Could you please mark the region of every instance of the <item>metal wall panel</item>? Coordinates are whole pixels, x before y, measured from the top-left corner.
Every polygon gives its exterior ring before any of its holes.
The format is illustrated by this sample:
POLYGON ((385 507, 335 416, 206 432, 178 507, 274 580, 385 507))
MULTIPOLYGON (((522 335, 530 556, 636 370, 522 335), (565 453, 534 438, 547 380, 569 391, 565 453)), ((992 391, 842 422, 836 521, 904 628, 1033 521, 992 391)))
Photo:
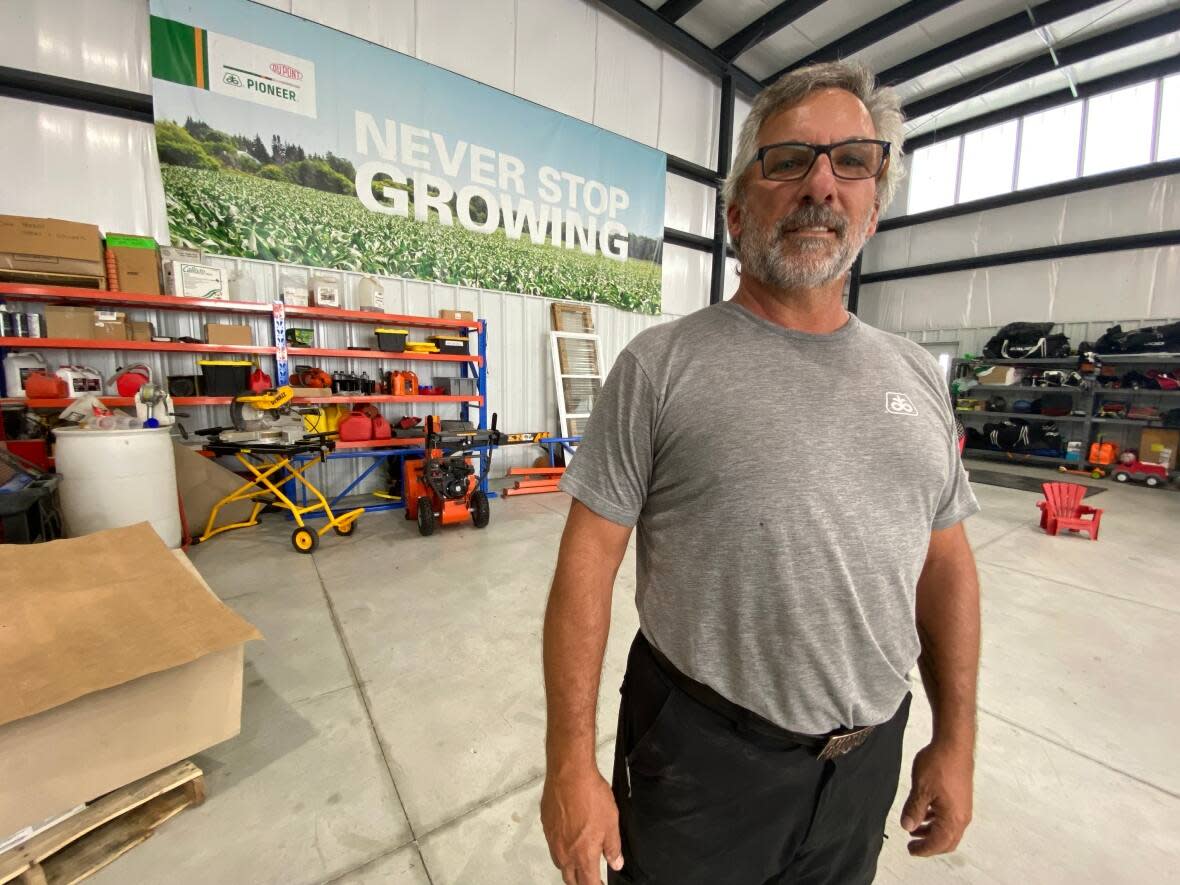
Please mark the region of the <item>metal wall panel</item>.
POLYGON ((861 317, 871 324, 891 331, 908 333, 940 329, 997 327, 1012 321, 1050 321, 1067 324, 1114 321, 1119 317, 1138 322, 1157 322, 1180 313, 1180 247, 1165 247, 1024 263, 863 285, 861 291, 861 317))
POLYGON ((324 2, 320 0, 291 0, 290 4, 275 5, 280 9, 408 55, 415 55, 416 14, 415 0, 345 0, 341 2, 324 2))
POLYGON ((148 51, 148 27, 147 2, 134 0, 3 0, 0 4, 0 65, 43 73, 136 92, 149 92, 151 75, 148 51))
POLYGON ((417 4, 415 44, 418 58, 508 92, 513 92, 515 75, 514 52, 516 33, 515 0, 429 0, 417 4))
POLYGON ((662 150, 708 168, 716 168, 719 119, 720 87, 718 82, 675 54, 663 51, 658 147, 662 150))
POLYGON ((20 100, 0 97, 0 118, 4 124, 4 137, 0 139, 0 168, 4 168, 4 183, 0 190, 0 213, 48 217, 98 224, 104 231, 154 236, 161 242, 167 242, 167 227, 153 126, 127 119, 20 100))
POLYGON ((684 316, 708 305, 711 255, 694 249, 665 244, 663 254, 662 308, 664 313, 673 316, 684 316))
POLYGON ((1019 204, 888 231, 874 237, 865 248, 865 273, 1032 248, 1180 228, 1180 174, 1108 187, 1019 204))
POLYGON ((714 216, 717 191, 707 186, 676 175, 668 175, 666 179, 665 200, 665 225, 670 228, 712 238, 714 229, 714 216))
POLYGON ((597 49, 594 75, 595 93, 593 122, 599 126, 650 146, 658 144, 663 53, 660 47, 629 23, 624 21, 604 8, 599 8, 597 19, 597 49))
POLYGON ((582 0, 516 0, 515 91, 517 95, 587 122, 594 121, 597 10, 582 0))

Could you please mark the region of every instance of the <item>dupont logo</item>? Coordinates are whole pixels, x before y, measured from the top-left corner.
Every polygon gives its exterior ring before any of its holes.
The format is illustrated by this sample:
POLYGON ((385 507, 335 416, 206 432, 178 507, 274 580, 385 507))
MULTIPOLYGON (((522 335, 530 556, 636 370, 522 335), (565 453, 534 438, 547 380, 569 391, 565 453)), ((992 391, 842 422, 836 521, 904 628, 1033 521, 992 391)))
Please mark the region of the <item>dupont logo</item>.
POLYGON ((278 62, 270 63, 269 69, 275 74, 284 78, 297 81, 303 79, 303 75, 301 71, 287 64, 278 62))
POLYGON ((916 409, 907 395, 903 393, 893 392, 886 392, 886 411, 892 414, 907 415, 912 416, 918 414, 916 409))

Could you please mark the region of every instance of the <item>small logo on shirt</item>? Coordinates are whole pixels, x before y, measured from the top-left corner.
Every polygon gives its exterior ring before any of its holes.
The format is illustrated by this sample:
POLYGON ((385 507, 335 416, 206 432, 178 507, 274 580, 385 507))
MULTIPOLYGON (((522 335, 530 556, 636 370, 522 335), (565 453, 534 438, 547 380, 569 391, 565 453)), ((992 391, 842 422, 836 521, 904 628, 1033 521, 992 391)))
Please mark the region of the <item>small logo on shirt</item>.
POLYGON ((917 410, 907 395, 903 393, 893 392, 886 392, 886 409, 888 413, 903 415, 908 415, 912 416, 917 414, 917 410))

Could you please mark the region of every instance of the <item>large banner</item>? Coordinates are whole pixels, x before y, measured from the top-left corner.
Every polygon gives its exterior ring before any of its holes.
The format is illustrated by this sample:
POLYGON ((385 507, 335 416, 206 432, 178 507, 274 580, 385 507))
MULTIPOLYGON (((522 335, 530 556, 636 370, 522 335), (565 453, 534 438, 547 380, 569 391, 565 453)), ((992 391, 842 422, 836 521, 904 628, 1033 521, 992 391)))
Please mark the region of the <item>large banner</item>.
MULTIPOLYGON (((407 56, 247 0, 151 0, 151 37, 156 129, 172 242, 230 255, 440 281, 460 285, 606 303, 644 313, 659 313, 666 159, 664 153, 407 56)), ((554 76, 579 76, 577 71, 554 72, 554 76)))

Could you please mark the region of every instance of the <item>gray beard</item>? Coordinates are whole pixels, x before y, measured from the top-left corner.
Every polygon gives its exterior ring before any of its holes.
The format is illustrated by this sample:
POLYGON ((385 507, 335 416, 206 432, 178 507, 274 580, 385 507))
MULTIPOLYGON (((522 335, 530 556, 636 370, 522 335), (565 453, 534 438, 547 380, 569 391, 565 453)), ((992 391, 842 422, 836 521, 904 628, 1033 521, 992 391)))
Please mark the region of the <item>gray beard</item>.
POLYGON ((787 229, 798 222, 793 218, 784 218, 772 226, 753 227, 742 232, 739 253, 742 273, 750 275, 770 287, 781 289, 819 288, 844 276, 848 272, 867 239, 868 219, 859 231, 850 230, 848 226, 838 231, 836 240, 799 238, 791 241, 791 249, 786 238, 787 229))

